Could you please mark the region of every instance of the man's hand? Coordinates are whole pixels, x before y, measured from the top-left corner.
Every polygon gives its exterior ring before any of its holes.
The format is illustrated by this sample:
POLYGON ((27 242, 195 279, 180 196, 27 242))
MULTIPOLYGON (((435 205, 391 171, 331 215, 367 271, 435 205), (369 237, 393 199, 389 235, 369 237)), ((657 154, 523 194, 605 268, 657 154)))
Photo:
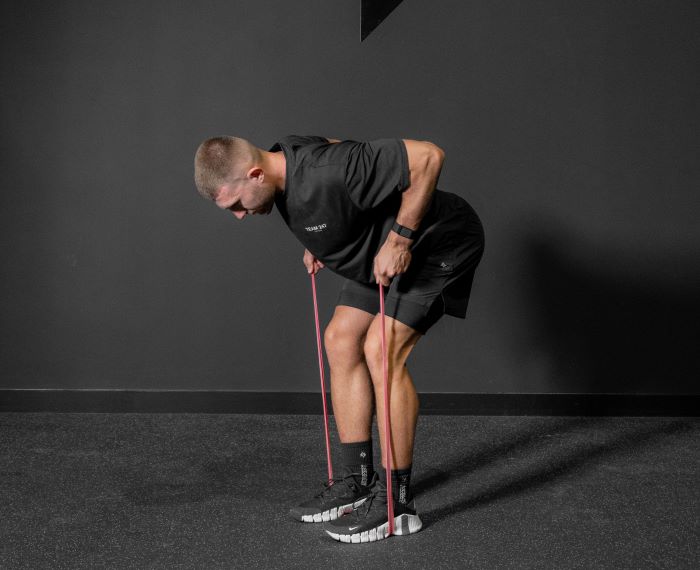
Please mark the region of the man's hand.
POLYGON ((374 260, 374 274, 376 282, 389 287, 392 278, 407 271, 411 261, 411 256, 410 245, 413 240, 402 237, 392 231, 377 255, 374 260))
POLYGON ((305 250, 303 258, 303 262, 309 274, 315 274, 322 268, 326 266, 319 260, 310 252, 307 250, 305 250))

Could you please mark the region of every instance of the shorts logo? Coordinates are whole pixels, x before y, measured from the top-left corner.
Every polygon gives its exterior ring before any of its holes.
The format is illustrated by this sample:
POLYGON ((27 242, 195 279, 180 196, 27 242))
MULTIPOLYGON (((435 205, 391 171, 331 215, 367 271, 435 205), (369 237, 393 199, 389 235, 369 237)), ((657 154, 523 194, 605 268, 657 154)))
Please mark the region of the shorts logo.
POLYGON ((449 271, 453 268, 452 267, 451 265, 446 263, 443 260, 440 265, 441 269, 445 271, 449 271))
POLYGON ((306 232, 320 232, 327 228, 327 224, 323 224, 305 227, 306 232))

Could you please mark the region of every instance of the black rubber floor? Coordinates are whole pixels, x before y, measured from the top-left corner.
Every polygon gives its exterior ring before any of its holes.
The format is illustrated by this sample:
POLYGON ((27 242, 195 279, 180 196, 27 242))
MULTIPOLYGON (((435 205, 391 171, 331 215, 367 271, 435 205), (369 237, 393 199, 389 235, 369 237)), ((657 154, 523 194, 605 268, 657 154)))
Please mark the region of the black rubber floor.
POLYGON ((362 569, 385 568, 611 568, 700 568, 700 420, 681 418, 600 418, 427 416, 420 419, 414 467, 415 492, 425 529, 417 534, 369 544, 348 545, 335 542, 322 532, 320 525, 298 523, 287 518, 288 506, 311 496, 326 472, 321 416, 125 414, 34 414, 0 413, 0 568, 17 568, 345 568, 362 569))

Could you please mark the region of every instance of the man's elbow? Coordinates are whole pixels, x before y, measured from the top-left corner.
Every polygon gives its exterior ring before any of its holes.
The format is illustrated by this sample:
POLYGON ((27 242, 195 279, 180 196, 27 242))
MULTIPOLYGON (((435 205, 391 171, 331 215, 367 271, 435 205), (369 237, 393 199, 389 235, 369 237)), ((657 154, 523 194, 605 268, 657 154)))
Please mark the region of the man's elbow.
POLYGON ((445 159, 445 153, 443 149, 431 142, 426 141, 428 146, 429 151, 428 156, 428 165, 439 172, 441 169, 445 159))
POLYGON ((437 179, 440 173, 445 156, 444 151, 432 142, 412 140, 404 140, 408 157, 408 162, 413 184, 419 179, 437 179))

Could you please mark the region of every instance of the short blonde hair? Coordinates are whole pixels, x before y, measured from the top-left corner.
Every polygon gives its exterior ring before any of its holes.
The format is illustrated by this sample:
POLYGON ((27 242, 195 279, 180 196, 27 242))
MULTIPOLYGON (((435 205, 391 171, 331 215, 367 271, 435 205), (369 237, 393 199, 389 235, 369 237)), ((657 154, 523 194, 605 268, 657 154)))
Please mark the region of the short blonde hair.
POLYGON ((201 143, 196 152, 194 163, 194 180, 199 194, 208 199, 215 200, 217 196, 219 188, 233 177, 241 175, 243 171, 260 162, 262 156, 260 150, 245 139, 228 136, 220 136, 207 139, 201 143))

